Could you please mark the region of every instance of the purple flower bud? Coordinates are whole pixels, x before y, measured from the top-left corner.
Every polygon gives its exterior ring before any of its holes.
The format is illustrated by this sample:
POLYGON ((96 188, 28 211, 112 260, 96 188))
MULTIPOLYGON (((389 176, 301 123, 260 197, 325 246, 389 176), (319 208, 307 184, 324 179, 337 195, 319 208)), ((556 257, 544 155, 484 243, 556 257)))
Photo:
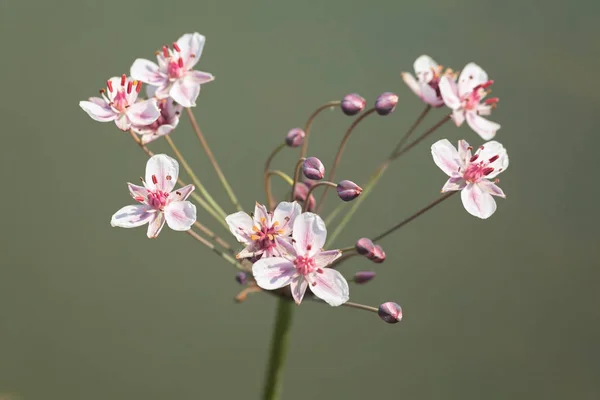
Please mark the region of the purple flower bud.
MULTIPOLYGON (((298 182, 294 190, 294 200, 298 201, 302 203, 306 202, 306 198, 309 190, 312 185, 307 182, 298 182)), ((309 200, 307 211, 313 211, 316 205, 316 201, 313 195, 311 195, 309 200)))
POLYGON ((375 244, 372 258, 370 258, 373 262, 378 263, 382 263, 385 261, 386 255, 383 249, 380 245, 376 245, 375 244))
POLYGON ((288 146, 293 148, 301 146, 303 144, 305 136, 305 131, 300 128, 295 128, 293 129, 292 129, 287 133, 285 141, 288 146))
POLYGON ((370 259, 373 257, 374 253, 374 249, 375 245, 374 244, 370 239, 366 238, 361 238, 356 242, 355 247, 357 252, 361 255, 363 255, 370 259))
POLYGON ((354 278, 354 282, 358 284, 363 284, 368 282, 375 278, 376 273, 371 271, 360 271, 355 274, 354 278))
POLYGON ((396 323, 402 320, 402 311, 401 307, 397 304, 393 302, 387 302, 380 305, 378 309, 378 314, 381 319, 386 322, 392 324, 396 323))
POLYGON ((393 112, 398 102, 398 97, 396 94, 389 92, 385 92, 379 96, 376 100, 375 106, 376 112, 380 115, 387 115, 393 112))
POLYGON ((320 180, 324 178, 325 172, 325 168, 322 162, 318 158, 314 157, 309 157, 304 161, 303 168, 303 172, 306 177, 310 179, 316 180, 320 180))
POLYGON ((364 109, 366 105, 366 100, 362 97, 356 93, 352 93, 345 96, 344 97, 341 104, 341 108, 344 113, 349 116, 356 115, 364 109))
POLYGON ((235 276, 235 280, 241 285, 245 285, 247 282, 247 277, 246 273, 242 272, 238 272, 235 276))
POLYGON ((348 180, 341 180, 338 184, 336 189, 339 197, 344 201, 348 202, 353 200, 358 197, 361 193, 363 189, 357 185, 353 182, 348 180))

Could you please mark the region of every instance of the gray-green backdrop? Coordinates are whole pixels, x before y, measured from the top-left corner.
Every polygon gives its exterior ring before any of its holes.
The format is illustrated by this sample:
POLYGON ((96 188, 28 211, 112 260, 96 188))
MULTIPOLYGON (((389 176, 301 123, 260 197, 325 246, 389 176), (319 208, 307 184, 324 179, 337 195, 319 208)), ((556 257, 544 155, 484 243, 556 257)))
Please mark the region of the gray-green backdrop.
MULTIPOLYGON (((146 157, 112 124, 94 122, 78 106, 79 101, 95 94, 108 77, 127 72, 135 57, 153 58, 153 52, 187 32, 199 31, 208 38, 199 67, 217 77, 204 87, 194 111, 225 172, 247 209, 263 199, 261 171, 265 157, 289 129, 302 124, 315 106, 357 91, 371 102, 381 91, 397 91, 401 100, 395 113, 387 118, 368 118, 352 136, 338 176, 362 183, 423 107, 399 78, 423 52, 456 70, 473 60, 485 68, 496 82, 492 90, 502 99, 492 118, 503 125, 496 138, 507 147, 512 164, 499 178, 508 198, 499 202, 497 214, 485 222, 468 215, 455 197, 383 242, 389 258, 380 266, 358 258, 344 266, 343 272, 374 268, 379 277, 367 286, 352 288, 353 300, 374 305, 393 299, 404 306, 404 322, 391 327, 365 312, 306 303, 297 310, 285 380, 284 399, 595 399, 600 398, 598 260, 599 89, 598 1, 432 1, 115 1, 0 1, 0 102, 2 161, 0 300, 0 399, 256 399, 260 395, 276 302, 268 295, 256 295, 240 306, 231 301, 238 290, 232 268, 184 234, 165 229, 156 241, 147 240, 144 229, 126 230, 109 227, 111 213, 131 201, 124 184, 143 174, 146 157)), ((347 247, 358 237, 374 235, 436 197, 446 177, 430 160, 431 139, 392 168, 337 243, 347 247)), ((231 209, 186 119, 173 136, 218 200, 231 209)), ((317 120, 310 154, 322 157, 328 166, 349 119, 333 111, 317 120)), ((435 136, 480 143, 474 131, 447 125, 435 136)), ((278 167, 290 169, 295 153, 289 151, 275 161, 278 167)), ((200 211, 200 219, 232 239, 200 211)), ((431 125, 442 115, 438 111, 423 126, 431 125)), ((168 151, 163 142, 154 151, 168 151)))

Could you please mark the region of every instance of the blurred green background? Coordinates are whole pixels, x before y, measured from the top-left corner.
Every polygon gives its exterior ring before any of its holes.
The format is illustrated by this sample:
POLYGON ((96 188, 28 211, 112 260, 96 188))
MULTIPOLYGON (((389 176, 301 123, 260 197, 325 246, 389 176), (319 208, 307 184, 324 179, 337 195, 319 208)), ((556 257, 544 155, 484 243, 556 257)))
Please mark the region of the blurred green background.
MULTIPOLYGON (((198 31, 208 37, 199 69, 213 73, 218 79, 204 86, 194 111, 226 174, 247 210, 263 198, 261 169, 266 156, 290 128, 302 125, 314 107, 356 91, 372 102, 384 90, 398 93, 401 100, 394 115, 366 119, 351 139, 338 176, 362 183, 424 107, 399 78, 423 52, 455 70, 474 60, 497 82, 492 89, 502 99, 491 119, 503 125, 496 138, 508 148, 511 167, 499 177, 509 199, 499 201, 497 214, 485 222, 469 216, 454 197, 383 242, 388 258, 381 266, 356 257, 342 272, 375 269, 379 276, 367 286, 351 288, 352 300, 373 305, 392 300, 404 306, 404 321, 391 327, 369 313, 306 303, 297 311, 285 377, 284 399, 343 399, 384 398, 429 399, 600 399, 598 184, 600 135, 597 126, 600 84, 597 71, 600 54, 599 2, 585 1, 303 1, 28 1, 3 0, 0 4, 2 156, 3 216, 0 279, 0 399, 257 399, 261 391, 275 307, 272 297, 256 294, 240 305, 231 301, 240 288, 234 281, 234 269, 184 234, 165 229, 157 240, 148 241, 144 228, 132 230, 110 228, 110 215, 131 200, 124 184, 143 174, 146 157, 114 124, 93 122, 78 106, 79 101, 95 95, 108 77, 126 73, 136 57, 153 59, 153 52, 187 32, 198 31)), ((449 125, 396 164, 336 243, 345 247, 361 236, 373 236, 437 197, 446 177, 432 162, 428 146, 440 137, 480 144, 474 131, 449 125)), ((333 110, 317 119, 310 153, 331 164, 336 146, 351 120, 333 110)), ((172 136, 215 196, 232 210, 185 118, 172 136)), ((275 165, 289 171, 297 153, 287 150, 275 165)), ((232 241, 226 232, 200 212, 200 219, 232 241)), ((430 126, 443 115, 436 109, 422 126, 430 126)), ((155 152, 168 151, 163 142, 150 146, 155 152)), ((335 204, 335 196, 329 196, 329 211, 335 204)))

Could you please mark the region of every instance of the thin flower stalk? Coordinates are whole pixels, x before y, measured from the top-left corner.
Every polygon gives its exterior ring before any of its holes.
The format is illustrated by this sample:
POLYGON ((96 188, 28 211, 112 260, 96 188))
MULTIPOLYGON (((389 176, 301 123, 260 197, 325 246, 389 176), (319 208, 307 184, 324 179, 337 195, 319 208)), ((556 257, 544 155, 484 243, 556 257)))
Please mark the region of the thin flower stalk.
POLYGON ((300 158, 305 158, 308 150, 308 145, 309 137, 311 130, 312 124, 316 117, 323 111, 340 105, 342 101, 331 101, 317 108, 310 116, 307 121, 305 125, 304 132, 305 130, 305 136, 303 144, 300 155, 300 158))
MULTIPOLYGON (((314 184, 309 190, 306 197, 309 198, 313 193, 313 192, 316 188, 321 186, 332 187, 336 188, 337 184, 327 181, 322 181, 314 184)), ((310 202, 309 204, 308 200, 306 203, 305 201, 303 208, 303 212, 305 212, 308 210, 310 202)))
MULTIPOLYGON (((301 157, 297 162, 294 171, 293 182, 291 190, 290 201, 293 201, 295 196, 294 194, 296 185, 298 184, 299 178, 302 168, 303 164, 306 159, 307 158, 301 157)), ((309 197, 306 198, 309 199, 309 197)))

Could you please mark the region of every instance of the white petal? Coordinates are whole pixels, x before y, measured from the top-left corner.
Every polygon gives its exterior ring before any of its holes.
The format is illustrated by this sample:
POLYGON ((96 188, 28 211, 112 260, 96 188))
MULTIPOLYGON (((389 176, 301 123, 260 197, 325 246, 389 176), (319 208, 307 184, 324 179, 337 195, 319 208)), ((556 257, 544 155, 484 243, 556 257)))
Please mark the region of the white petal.
POLYGON ((458 109, 461 105, 461 101, 458 95, 458 89, 456 83, 451 79, 444 75, 440 80, 439 87, 441 95, 446 105, 453 110, 458 109))
POLYGON ((451 178, 446 182, 441 190, 442 194, 450 191, 462 190, 466 186, 466 182, 463 178, 459 177, 453 177, 455 178, 451 178))
POLYGON ((294 246, 298 255, 307 255, 312 256, 321 250, 326 240, 327 232, 324 221, 318 215, 308 212, 302 214, 296 218, 293 226, 293 230, 292 234, 295 241, 294 246))
POLYGON ((143 82, 149 85, 157 86, 161 86, 165 84, 168 80, 167 76, 160 73, 158 65, 148 60, 142 59, 136 59, 131 67, 130 72, 132 78, 143 82))
POLYGON ((496 141, 488 141, 478 149, 476 153, 479 157, 477 161, 489 161, 492 157, 499 156, 495 161, 491 162, 488 166, 494 168, 494 171, 486 176, 489 179, 495 178, 499 174, 505 170, 506 170, 509 164, 509 160, 506 149, 503 146, 503 145, 496 141))
POLYGON ((483 179, 477 183, 480 187, 481 189, 490 194, 493 196, 497 196, 502 198, 506 198, 505 194, 504 194, 503 190, 494 183, 491 181, 483 179))
POLYGON ((90 98, 89 101, 80 101, 79 105, 91 118, 97 121, 102 122, 106 122, 115 120, 119 114, 113 111, 111 107, 102 99, 98 98, 90 98))
POLYGON ((163 227, 165 222, 165 218, 163 213, 161 212, 157 212, 156 214, 155 212, 155 217, 149 224, 147 231, 147 237, 150 238, 156 238, 159 234, 163 227))
POLYGON ((159 99, 165 99, 169 98, 172 87, 173 86, 170 81, 167 81, 167 83, 161 86, 156 87, 154 91, 154 96, 159 99))
POLYGON ((194 204, 188 201, 174 201, 176 202, 171 202, 164 208, 164 212, 167 224, 172 229, 176 231, 184 231, 189 230, 196 220, 196 208, 194 204))
POLYGON ((148 195, 148 190, 144 187, 132 184, 133 183, 128 183, 128 188, 131 196, 137 201, 142 203, 146 203, 148 195))
POLYGON ((169 201, 185 201, 195 189, 194 185, 190 184, 189 184, 170 193, 169 197, 169 201))
POLYGON ((199 94, 200 90, 200 84, 196 82, 192 79, 184 77, 174 82, 170 89, 169 94, 175 101, 184 107, 193 107, 197 104, 195 102, 199 94))
POLYGON ((264 253, 264 250, 257 248, 254 243, 251 243, 248 245, 236 255, 236 258, 239 259, 249 258, 260 255, 260 254, 264 253))
POLYGON ((324 268, 322 273, 312 273, 310 279, 311 283, 309 286, 312 292, 317 296, 332 306, 338 306, 346 302, 349 298, 349 290, 348 283, 339 271, 329 268, 324 268))
POLYGON ((465 169, 467 164, 469 163, 471 156, 471 151, 469 143, 464 140, 459 140, 458 145, 458 153, 459 159, 461 162, 461 169, 465 169))
POLYGON ((142 126, 151 124, 157 120, 160 115, 160 110, 157 105, 156 100, 154 98, 147 100, 143 101, 132 104, 126 111, 126 113, 129 119, 133 124, 142 126))
POLYGON ((459 127, 464 123, 465 119, 465 112, 461 109, 457 109, 459 110, 453 110, 452 114, 452 118, 455 123, 456 126, 459 127))
POLYGON ((253 275, 258 286, 266 290, 274 290, 285 286, 291 283, 296 273, 296 269, 293 263, 284 258, 278 257, 270 257, 268 258, 262 258, 253 264, 252 269, 253 275))
POLYGON ((294 260, 297 256, 296 250, 293 245, 289 237, 285 237, 277 236, 276 241, 277 249, 281 257, 288 258, 286 259, 294 260))
POLYGON ((474 111, 466 112, 466 119, 469 126, 481 137, 485 140, 491 140, 495 135, 497 130, 499 130, 501 126, 499 124, 490 121, 480 116, 474 111))
POLYGON ((458 86, 458 93, 460 97, 462 97, 472 92, 475 87, 484 83, 488 81, 488 76, 486 72, 480 67, 474 63, 468 63, 462 71, 459 77, 458 86))
POLYGON ((113 77, 109 79, 110 82, 113 89, 112 91, 107 89, 106 96, 110 99, 108 100, 113 101, 118 92, 120 88, 125 87, 121 85, 122 76, 118 76, 120 77, 113 77))
POLYGON ((232 234, 234 235, 239 242, 247 244, 253 243, 250 238, 252 234, 252 229, 254 225, 254 221, 249 215, 244 212, 240 211, 229 215, 226 217, 226 221, 232 234))
POLYGON ((422 55, 416 59, 413 66, 418 79, 422 82, 426 83, 430 82, 433 78, 435 74, 434 72, 438 65, 432 58, 426 55, 422 55))
POLYGON ((423 101, 431 106, 438 107, 444 104, 443 99, 439 98, 436 90, 426 83, 421 83, 421 90, 422 96, 421 96, 423 101))
POLYGON ((402 72, 401 76, 406 85, 420 98, 421 98, 421 86, 413 76, 412 74, 406 72, 402 72))
POLYGON ((186 74, 186 78, 188 78, 199 84, 204 84, 213 81, 215 78, 212 74, 205 72, 195 70, 191 70, 186 74))
POLYGON ((301 302, 308 286, 307 280, 302 276, 296 276, 290 284, 290 287, 292 295, 296 304, 301 304, 301 302))
POLYGON ((342 253, 340 250, 331 250, 327 251, 322 251, 314 255, 315 266, 318 267, 323 268, 327 266, 333 262, 340 257, 341 257, 342 253))
POLYGON ((435 164, 450 177, 459 177, 459 170, 461 166, 461 161, 457 150, 446 138, 438 141, 431 146, 431 151, 435 164))
POLYGON ((174 187, 178 177, 179 166, 176 160, 164 154, 159 154, 151 157, 148 161, 146 166, 145 181, 145 186, 151 190, 161 190, 170 193, 174 187))
POLYGON ((488 193, 483 191, 477 183, 469 183, 461 192, 461 197, 464 208, 472 215, 484 219, 488 218, 496 211, 496 203, 492 196, 488 193))
POLYGON ((125 113, 118 114, 118 116, 115 120, 115 123, 118 128, 123 131, 128 131, 131 127, 131 122, 125 113))
POLYGON ((132 228, 140 226, 149 222, 156 214, 153 210, 149 210, 146 206, 138 204, 139 205, 131 205, 123 207, 112 216, 111 221, 111 226, 115 227, 132 228))
POLYGON ((302 210, 301 206, 297 202, 280 202, 274 211, 273 216, 273 223, 278 222, 277 229, 283 230, 283 235, 286 236, 290 234, 292 230, 293 224, 297 216, 301 214, 302 210))
POLYGON ((205 37, 197 32, 192 34, 184 34, 178 39, 177 43, 181 51, 180 54, 184 61, 186 69, 192 69, 199 59, 202 53, 205 41, 205 37))
POLYGON ((257 201, 255 204, 254 214, 253 216, 255 224, 261 226, 263 223, 270 227, 270 217, 267 210, 265 206, 260 204, 257 201))

